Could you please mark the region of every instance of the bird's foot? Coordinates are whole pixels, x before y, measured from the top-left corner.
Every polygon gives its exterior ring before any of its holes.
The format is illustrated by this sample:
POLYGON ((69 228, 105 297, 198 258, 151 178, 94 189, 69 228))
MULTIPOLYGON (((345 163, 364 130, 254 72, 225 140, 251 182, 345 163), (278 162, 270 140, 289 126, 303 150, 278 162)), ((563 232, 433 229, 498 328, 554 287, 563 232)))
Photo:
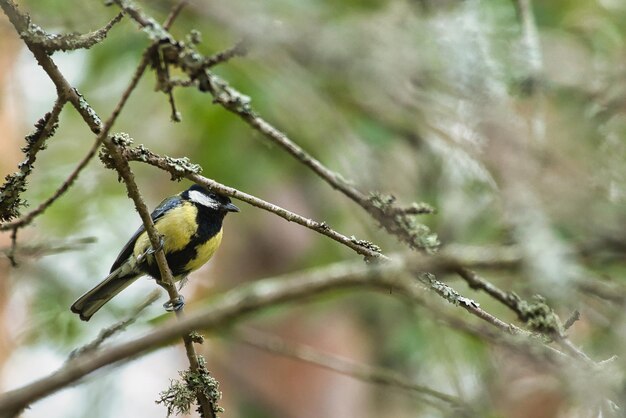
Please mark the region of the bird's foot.
POLYGON ((179 297, 174 298, 163 304, 163 308, 164 307, 166 311, 171 312, 173 311, 176 312, 182 309, 185 303, 184 301, 184 297, 181 295, 177 296, 179 297))
POLYGON ((163 249, 164 245, 164 238, 161 234, 161 236, 159 236, 159 244, 157 248, 155 249, 150 246, 146 251, 146 255, 151 255, 157 252, 162 249, 163 249))

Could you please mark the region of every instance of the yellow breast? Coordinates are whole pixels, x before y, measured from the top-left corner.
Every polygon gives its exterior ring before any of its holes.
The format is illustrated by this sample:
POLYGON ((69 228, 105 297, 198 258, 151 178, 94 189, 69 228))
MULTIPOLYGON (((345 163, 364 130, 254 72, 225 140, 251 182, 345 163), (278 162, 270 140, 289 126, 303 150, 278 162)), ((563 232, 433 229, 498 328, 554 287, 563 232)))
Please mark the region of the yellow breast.
POLYGON ((209 260, 215 252, 221 243, 222 237, 222 229, 216 235, 203 244, 198 245, 196 248, 197 253, 196 258, 191 261, 186 265, 186 269, 190 271, 195 270, 199 268, 209 260))
MULTIPOLYGON (((197 208, 192 204, 185 202, 184 204, 172 210, 165 216, 155 223, 156 230, 164 237, 164 249, 167 254, 176 251, 181 250, 190 242, 191 238, 196 231, 196 222, 197 208)), ((145 252, 145 250, 151 246, 149 238, 144 231, 138 238, 134 247, 133 254, 137 257, 145 252)))
MULTIPOLYGON (((197 230, 196 218, 198 209, 193 204, 186 202, 179 206, 173 209, 165 216, 158 220, 155 224, 156 229, 164 237, 164 250, 167 255, 179 252, 189 246, 192 241, 192 237, 196 234, 197 230)), ((189 248, 188 256, 192 259, 184 265, 184 269, 188 272, 198 269, 210 259, 220 245, 222 238, 222 230, 220 229, 218 233, 205 242, 199 244, 194 247, 195 252, 189 248)), ((137 238, 133 253, 136 258, 145 253, 146 250, 151 247, 150 241, 145 231, 137 238)), ((174 266, 170 265, 171 268, 182 268, 182 265, 174 266)), ((149 263, 153 260, 149 257, 149 263)))

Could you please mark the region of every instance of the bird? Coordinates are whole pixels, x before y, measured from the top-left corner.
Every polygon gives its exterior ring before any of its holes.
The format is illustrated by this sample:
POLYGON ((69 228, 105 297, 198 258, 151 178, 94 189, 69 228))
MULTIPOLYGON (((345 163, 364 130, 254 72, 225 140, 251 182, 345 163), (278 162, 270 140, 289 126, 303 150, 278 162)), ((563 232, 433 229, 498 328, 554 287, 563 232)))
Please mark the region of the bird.
MULTIPOLYGON (((106 303, 140 277, 146 275, 150 276, 159 282, 162 278, 153 253, 162 248, 169 267, 176 282, 186 279, 189 274, 203 265, 211 258, 221 243, 223 219, 228 212, 239 212, 239 208, 233 204, 228 197, 208 190, 200 185, 195 184, 179 194, 169 197, 162 201, 150 215, 161 238, 159 248, 153 248, 143 225, 139 228, 123 247, 112 266, 109 275, 98 284, 75 301, 71 307, 71 311, 79 315, 81 320, 87 321, 106 303)), ((179 310, 184 303, 181 296, 180 300, 170 301, 163 306, 170 310, 179 310)))

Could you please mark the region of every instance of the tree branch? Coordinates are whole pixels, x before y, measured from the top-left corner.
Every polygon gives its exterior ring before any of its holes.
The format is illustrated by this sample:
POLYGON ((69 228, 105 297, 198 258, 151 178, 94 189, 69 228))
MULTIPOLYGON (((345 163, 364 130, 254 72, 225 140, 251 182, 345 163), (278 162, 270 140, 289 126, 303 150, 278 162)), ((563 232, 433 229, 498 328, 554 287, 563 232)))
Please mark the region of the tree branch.
POLYGON ((446 324, 513 350, 543 365, 551 365, 557 373, 570 366, 581 372, 587 370, 587 365, 573 361, 558 351, 531 339, 515 337, 507 334, 469 324, 446 311, 422 294, 411 275, 406 275, 407 265, 410 270, 437 271, 437 266, 424 258, 417 258, 409 262, 395 260, 387 263, 365 266, 361 263, 339 263, 326 268, 299 275, 292 275, 258 281, 248 285, 241 286, 226 293, 206 308, 195 312, 178 321, 171 321, 140 337, 107 349, 73 359, 55 373, 23 387, 0 395, 0 416, 9 415, 103 367, 136 357, 169 343, 177 337, 187 335, 194 330, 213 330, 268 307, 309 298, 326 292, 352 288, 382 290, 381 294, 389 295, 389 288, 395 289, 391 296, 405 298, 411 303, 424 306, 427 312, 436 313, 435 317, 446 324))
MULTIPOLYGON (((361 192, 350 182, 345 179, 339 174, 329 169, 299 146, 286 135, 259 116, 252 108, 250 104, 250 98, 237 91, 213 73, 206 70, 202 73, 199 86, 201 91, 207 91, 213 96, 214 102, 220 104, 227 110, 237 115, 251 127, 276 144, 310 169, 333 188, 339 191, 352 200, 369 213, 385 230, 413 248, 428 251, 438 246, 438 241, 426 226, 418 224, 413 220, 416 214, 432 213, 435 211, 429 205, 421 204, 401 209, 394 206, 395 197, 378 193, 372 193, 368 196, 361 192)), ((183 69, 187 69, 190 77, 197 77, 195 66, 180 61, 187 59, 187 55, 181 53, 179 64, 183 69)))
POLYGON ((369 260, 386 259, 377 246, 366 241, 343 235, 330 228, 325 222, 320 222, 309 219, 254 196, 222 184, 198 174, 200 168, 187 160, 175 159, 166 156, 162 157, 141 146, 133 148, 126 147, 121 151, 127 160, 146 163, 169 172, 176 179, 184 177, 219 193, 224 194, 259 208, 273 213, 290 222, 294 222, 328 237, 346 246, 369 260))

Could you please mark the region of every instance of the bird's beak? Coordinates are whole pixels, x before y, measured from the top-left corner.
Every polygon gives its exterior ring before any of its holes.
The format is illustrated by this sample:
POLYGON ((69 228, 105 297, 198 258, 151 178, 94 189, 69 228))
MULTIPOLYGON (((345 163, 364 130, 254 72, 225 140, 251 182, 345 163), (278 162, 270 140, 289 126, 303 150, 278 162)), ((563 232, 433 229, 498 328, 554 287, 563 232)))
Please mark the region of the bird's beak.
POLYGON ((231 203, 229 203, 227 204, 222 206, 223 210, 227 211, 228 212, 239 212, 240 210, 238 207, 231 203))

